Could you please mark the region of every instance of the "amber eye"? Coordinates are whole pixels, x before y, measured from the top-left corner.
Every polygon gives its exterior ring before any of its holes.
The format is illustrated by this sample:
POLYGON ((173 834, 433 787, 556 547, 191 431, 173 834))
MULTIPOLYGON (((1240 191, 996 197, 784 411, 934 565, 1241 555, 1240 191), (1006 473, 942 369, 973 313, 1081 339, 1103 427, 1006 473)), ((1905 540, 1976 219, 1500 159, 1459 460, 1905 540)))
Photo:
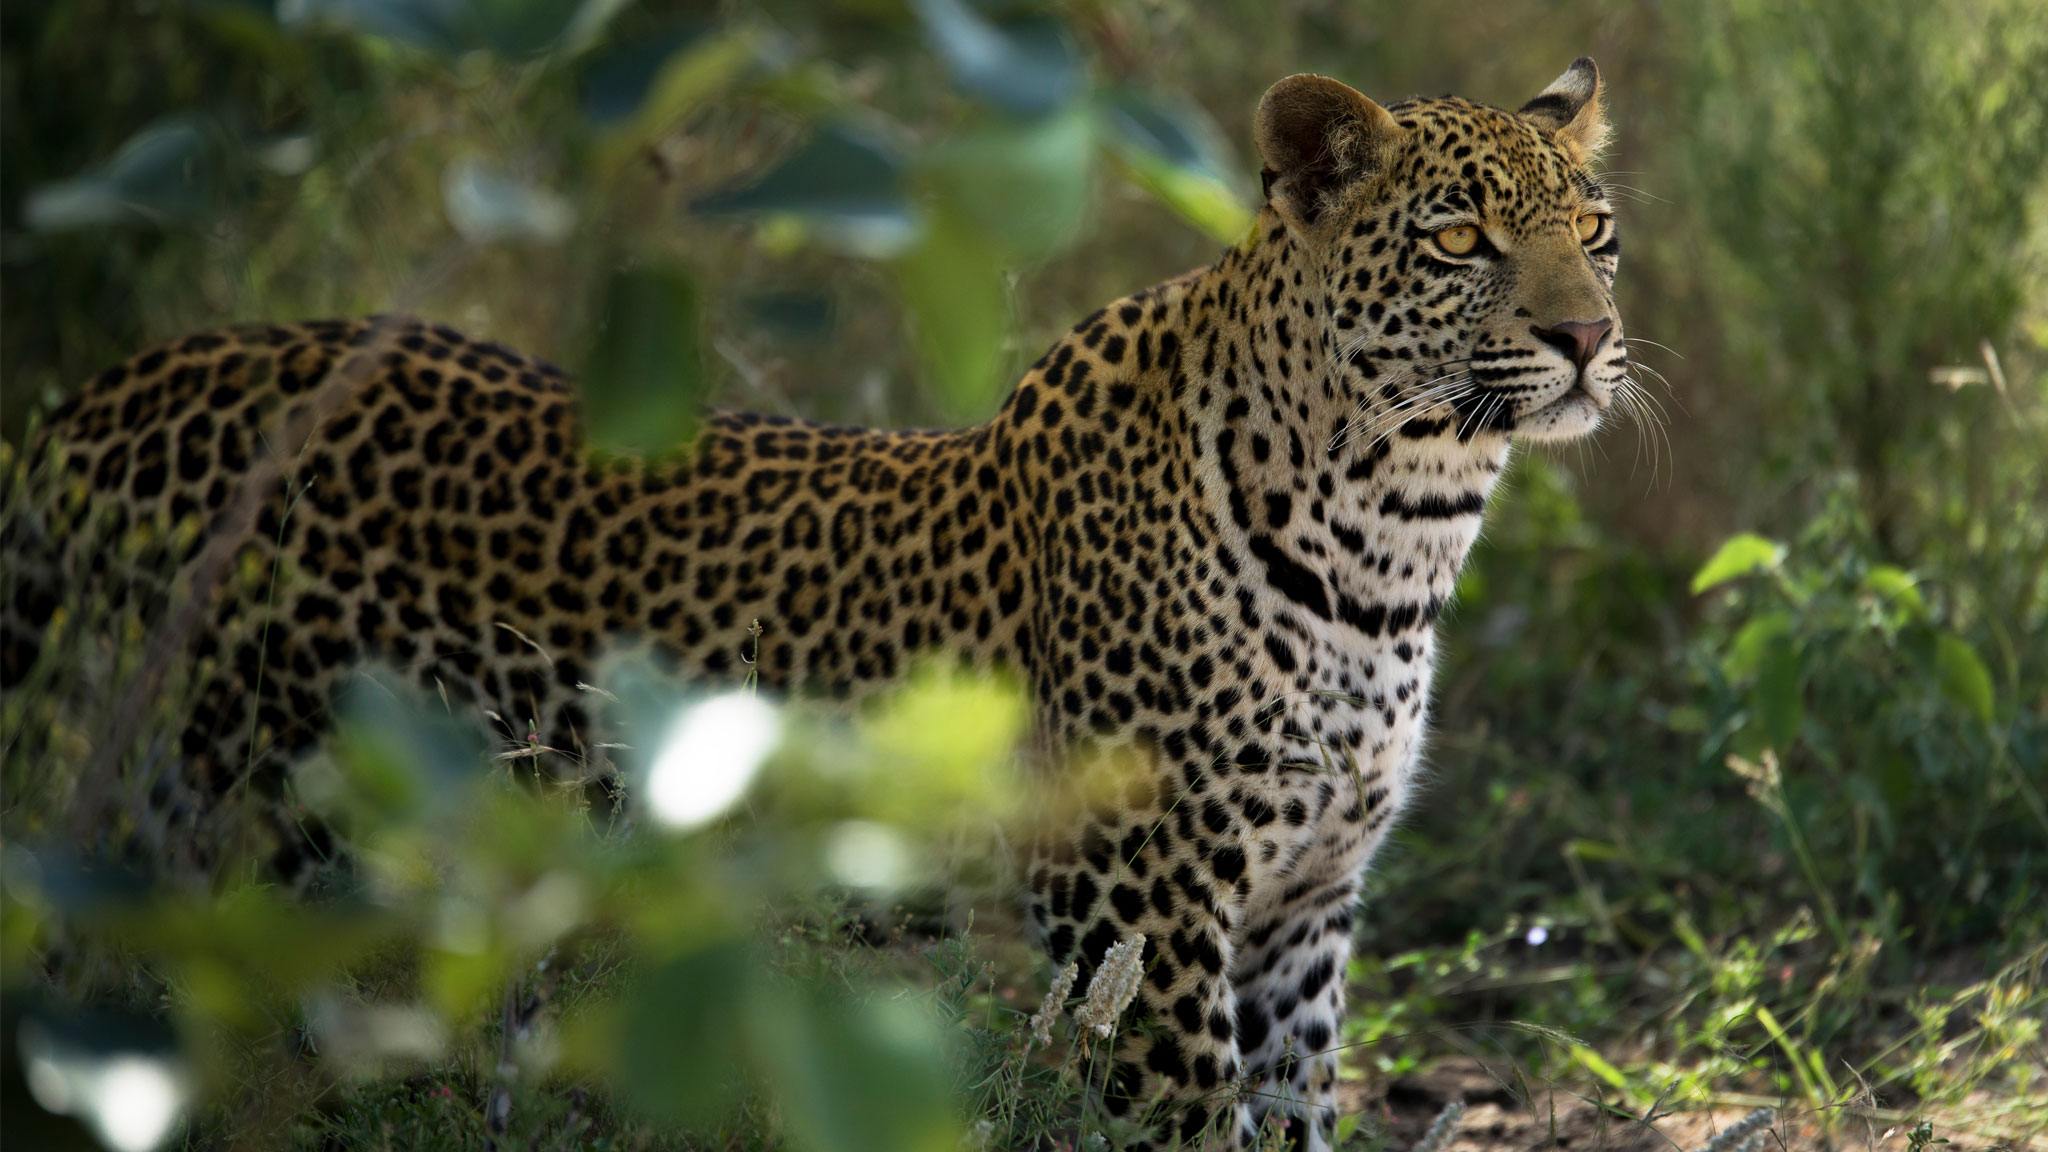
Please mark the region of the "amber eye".
POLYGON ((1475 226, 1465 225, 1446 228, 1435 233, 1435 241, 1443 251, 1454 256, 1463 256, 1471 254, 1479 245, 1481 238, 1479 230, 1475 226))
POLYGON ((1591 243, 1601 232, 1604 219, 1603 214, 1587 213, 1579 215, 1576 221, 1576 232, 1582 243, 1591 243))

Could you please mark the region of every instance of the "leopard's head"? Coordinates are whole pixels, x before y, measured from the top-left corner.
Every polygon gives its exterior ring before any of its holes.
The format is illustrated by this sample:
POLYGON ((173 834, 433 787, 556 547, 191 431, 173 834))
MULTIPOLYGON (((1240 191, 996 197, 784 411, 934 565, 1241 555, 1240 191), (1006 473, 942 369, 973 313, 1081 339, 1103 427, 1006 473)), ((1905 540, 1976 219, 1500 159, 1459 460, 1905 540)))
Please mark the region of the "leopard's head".
POLYGON ((1317 319, 1328 326, 1330 372, 1378 427, 1454 410, 1461 437, 1500 431, 1536 441, 1572 438, 1595 428, 1628 380, 1626 347, 1612 289, 1620 248, 1612 205, 1591 166, 1608 136, 1596 66, 1583 57, 1516 113, 1452 98, 1414 99, 1384 107, 1337 81, 1313 75, 1290 76, 1267 90, 1255 124, 1269 204, 1324 285, 1317 319))

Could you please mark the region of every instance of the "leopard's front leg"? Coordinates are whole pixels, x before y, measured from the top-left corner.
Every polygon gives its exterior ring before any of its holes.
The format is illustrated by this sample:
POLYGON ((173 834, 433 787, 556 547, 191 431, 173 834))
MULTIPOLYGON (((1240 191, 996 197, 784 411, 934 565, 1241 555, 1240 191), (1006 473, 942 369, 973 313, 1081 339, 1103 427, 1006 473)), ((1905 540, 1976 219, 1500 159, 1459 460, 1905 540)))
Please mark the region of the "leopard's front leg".
POLYGON ((1246 1100, 1250 1132, 1284 1126, 1285 1146, 1311 1152, 1326 1152, 1331 1147, 1338 1113, 1334 1096, 1344 1008, 1344 981, 1350 955, 1358 882, 1356 872, 1344 872, 1286 889, 1278 900, 1261 903, 1250 911, 1233 956, 1231 977, 1237 1000, 1237 1032, 1247 1073, 1246 1100))
POLYGON ((1244 917, 1243 884, 1246 868, 1241 816, 1220 798, 1206 766, 1187 766, 1158 773, 1153 802, 1081 818, 1045 837, 1030 872, 1033 913, 1055 971, 1072 959, 1080 966, 1074 994, 1086 997, 1106 952, 1119 941, 1143 934, 1142 973, 1136 1000, 1106 1038, 1090 1033, 1080 1037, 1097 1058, 1087 1062, 1091 1098, 1110 1118, 1132 1122, 1142 1134, 1127 1148, 1237 1149, 1247 1126, 1247 1110, 1238 1093, 1244 1067, 1236 1037, 1237 1001, 1231 984, 1235 945, 1244 917))

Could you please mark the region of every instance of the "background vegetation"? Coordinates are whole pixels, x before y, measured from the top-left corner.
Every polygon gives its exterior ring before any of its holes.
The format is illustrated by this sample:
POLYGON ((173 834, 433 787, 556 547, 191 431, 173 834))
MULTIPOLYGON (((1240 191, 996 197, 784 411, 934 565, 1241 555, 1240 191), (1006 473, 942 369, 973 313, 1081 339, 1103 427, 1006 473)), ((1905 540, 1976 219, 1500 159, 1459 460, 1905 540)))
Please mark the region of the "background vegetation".
MULTIPOLYGON (((1587 448, 1520 456, 1449 626, 1430 792, 1374 874, 1347 1038, 1362 1094, 1449 1054, 1479 1055, 1636 1117, 1721 1101, 1787 1101, 1869 1139, 1923 1117, 1965 1145, 2026 1144, 2048 1118, 2048 234, 2048 22, 2029 0, 1433 6, 1311 0, 685 3, 658 0, 59 0, 0 13, 0 423, 11 441, 92 372, 155 340, 232 321, 411 310, 556 358, 587 378, 595 436, 624 450, 672 441, 701 400, 886 425, 980 419, 1021 364, 1095 305, 1208 260, 1241 231, 1256 188, 1246 122, 1262 87, 1294 70, 1331 73, 1380 98, 1448 91, 1512 107, 1583 52, 1600 60, 1618 133, 1610 178, 1628 191, 1621 301, 1644 362, 1670 380, 1663 427, 1612 429, 1587 448)), ((933 682, 843 734, 791 716, 741 819, 706 813, 624 837, 566 801, 504 786, 518 768, 387 702, 308 777, 309 796, 366 845, 361 887, 308 903, 242 877, 131 876, 94 863, 65 816, 100 715, 58 686, 123 671, 83 643, 0 706, 8 1141, 67 1110, 112 1147, 148 1147, 96 1101, 162 1098, 188 1145, 913 1148, 1084 1137, 1069 1058, 1028 1039, 1041 979, 1001 929, 917 890, 960 868, 965 813, 1001 812, 1006 696, 933 682), (867 786, 877 756, 918 766, 901 788, 867 786)))

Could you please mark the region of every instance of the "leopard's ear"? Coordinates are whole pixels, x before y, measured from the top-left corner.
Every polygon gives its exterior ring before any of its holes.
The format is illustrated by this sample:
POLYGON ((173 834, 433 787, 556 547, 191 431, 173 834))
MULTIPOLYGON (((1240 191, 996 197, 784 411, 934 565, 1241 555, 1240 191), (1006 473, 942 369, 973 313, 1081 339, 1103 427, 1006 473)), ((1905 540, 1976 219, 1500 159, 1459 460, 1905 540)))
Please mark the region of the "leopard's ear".
POLYGON ((1521 107, 1519 114, 1553 137, 1579 164, 1590 163, 1605 147, 1611 132, 1601 106, 1601 83, 1597 67, 1591 57, 1580 57, 1539 95, 1521 107))
POLYGON ((1256 141, 1264 167, 1262 177, 1269 200, 1290 226, 1300 229, 1314 225, 1330 199, 1347 185, 1380 168, 1387 144, 1402 131, 1387 110, 1339 81, 1310 74, 1296 74, 1274 84, 1262 97, 1256 117, 1256 141))

